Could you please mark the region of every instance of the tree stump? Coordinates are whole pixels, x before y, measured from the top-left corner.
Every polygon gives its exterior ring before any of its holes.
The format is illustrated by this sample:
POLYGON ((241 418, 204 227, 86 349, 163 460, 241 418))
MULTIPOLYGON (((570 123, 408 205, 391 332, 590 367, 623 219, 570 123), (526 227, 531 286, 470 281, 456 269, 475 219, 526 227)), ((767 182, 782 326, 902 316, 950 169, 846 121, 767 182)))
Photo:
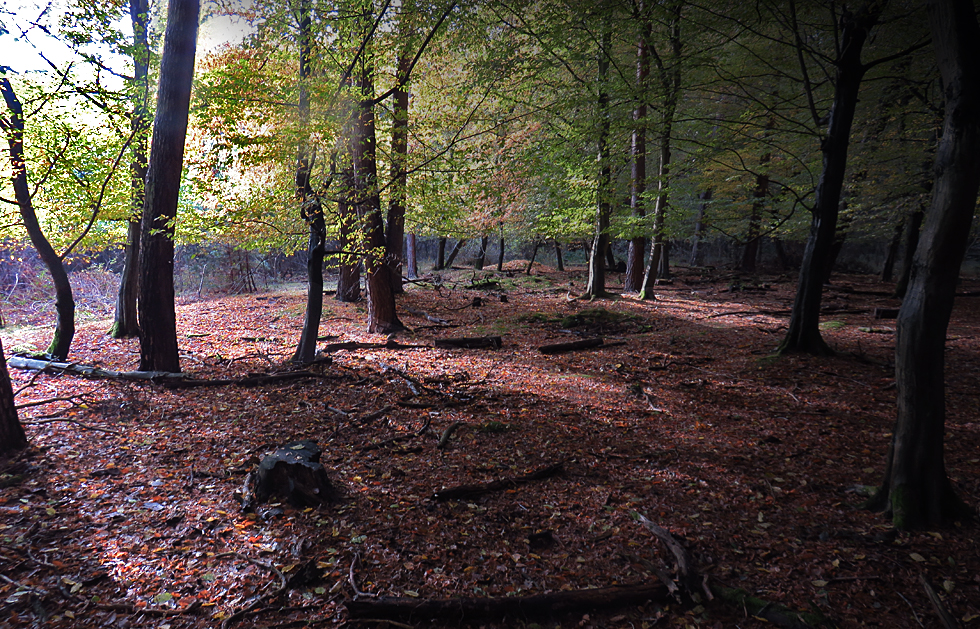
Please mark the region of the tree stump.
POLYGON ((327 476, 326 470, 320 462, 321 450, 315 442, 307 440, 288 443, 263 458, 255 475, 253 496, 256 503, 266 502, 271 496, 278 496, 298 508, 319 506, 335 499, 340 493, 327 476))

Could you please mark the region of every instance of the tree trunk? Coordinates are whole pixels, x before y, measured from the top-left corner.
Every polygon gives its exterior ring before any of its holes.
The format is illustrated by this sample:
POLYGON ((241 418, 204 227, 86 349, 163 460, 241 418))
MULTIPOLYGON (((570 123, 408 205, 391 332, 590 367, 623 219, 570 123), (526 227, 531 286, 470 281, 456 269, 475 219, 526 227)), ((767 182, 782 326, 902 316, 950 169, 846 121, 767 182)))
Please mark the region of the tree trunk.
POLYGON ((499 240, 499 246, 497 264, 497 271, 502 273, 503 269, 505 249, 505 240, 502 235, 499 240))
MULTIPOLYGON (((638 0, 636 11, 640 26, 637 41, 636 66, 636 89, 638 93, 638 101, 633 113, 633 128, 631 142, 631 186, 630 205, 632 216, 640 228, 646 215, 643 196, 646 189, 646 155, 647 95, 649 71, 649 57, 648 42, 652 34, 652 25, 645 15, 645 0, 638 0)), ((644 235, 636 235, 629 242, 624 280, 624 293, 639 293, 642 287, 647 240, 644 235)))
MULTIPOLYGON (((387 255, 387 265, 391 274, 391 284, 396 293, 403 292, 402 275, 404 232, 407 192, 407 178, 409 99, 408 84, 412 58, 407 49, 403 48, 397 60, 397 84, 393 93, 391 143, 391 182, 386 233, 387 255)), ((405 25, 402 21, 400 28, 405 25)))
POLYGON ((847 208, 846 201, 842 206, 841 210, 843 215, 840 218, 839 224, 835 234, 833 243, 829 252, 825 271, 824 284, 829 284, 832 274, 841 251, 846 241, 852 217, 851 213, 843 213, 847 208))
POLYGON ((443 236, 438 238, 437 249, 437 259, 433 270, 441 270, 445 268, 445 251, 447 238, 443 236))
POLYGON ((893 278, 894 267, 901 243, 907 217, 903 216, 895 225, 893 237, 890 242, 880 275, 880 281, 885 282, 891 282, 893 278))
POLYGON ((894 296, 901 299, 905 296, 913 266, 913 261, 918 245, 920 234, 920 229, 925 215, 923 207, 919 207, 913 213, 910 218, 905 237, 904 246, 904 251, 901 272, 895 288, 894 296))
MULTIPOLYGON (((339 264, 338 288, 335 297, 339 302, 352 303, 361 300, 361 282, 360 271, 361 257, 355 253, 361 250, 361 233, 359 227, 358 211, 356 205, 355 178, 348 147, 345 163, 340 173, 341 186, 338 194, 339 242, 342 253, 338 256, 339 264)), ((349 130, 353 134, 353 125, 349 130)))
POLYGON ((935 162, 936 177, 931 206, 915 257, 908 289, 899 314, 896 338, 896 375, 898 414, 881 489, 869 505, 887 511, 895 527, 901 530, 939 525, 971 513, 955 493, 945 469, 943 446, 945 423, 944 352, 948 325, 961 263, 965 253, 980 182, 980 103, 980 30, 972 0, 932 0, 927 3, 932 36, 945 91, 945 123, 935 162))
POLYGON ((127 222, 127 239, 124 251, 124 264, 117 299, 113 325, 110 330, 110 336, 117 338, 137 337, 139 333, 137 304, 139 287, 139 249, 141 238, 141 217, 145 196, 145 183, 147 171, 148 135, 150 129, 148 104, 149 94, 149 54, 148 35, 149 13, 148 0, 129 0, 131 24, 134 32, 133 50, 134 76, 130 83, 134 93, 135 105, 131 114, 130 124, 133 137, 130 168, 131 178, 131 201, 132 213, 127 222))
POLYGON ((535 261, 537 253, 541 243, 536 240, 533 247, 531 256, 527 266, 525 270, 525 275, 530 275, 532 270, 533 265, 535 261))
POLYGON ((663 254, 671 156, 672 130, 680 95, 681 83, 680 57, 682 47, 681 36, 681 17, 682 3, 675 3, 672 8, 670 43, 673 65, 669 67, 658 61, 658 70, 664 101, 659 140, 660 149, 659 154, 658 189, 654 212, 653 237, 649 260, 644 275, 639 297, 643 300, 655 298, 652 289, 657 275, 663 271, 661 260, 663 254))
POLYGON ((61 258, 54 250, 41 229, 33 205, 28 185, 27 170, 23 145, 25 125, 22 106, 7 78, 3 76, 0 80, 0 90, 10 115, 9 119, 2 120, 4 130, 7 136, 15 197, 23 223, 32 243, 52 277, 55 289, 57 318, 55 332, 47 353, 55 360, 66 360, 75 331, 74 318, 75 305, 69 279, 61 258))
POLYGON ((457 256, 461 250, 465 245, 467 241, 466 239, 457 240, 449 254, 448 258, 446 258, 444 266, 442 268, 450 269, 457 256))
POLYGON ((376 145, 376 132, 374 110, 373 60, 369 42, 361 59, 357 88, 361 99, 358 105, 352 151, 358 212, 362 218, 365 235, 366 252, 364 259, 366 278, 368 309, 368 331, 372 333, 389 333, 405 329, 396 314, 395 293, 391 274, 386 263, 387 255, 385 228, 381 210, 377 176, 376 145))
POLYGON ((316 155, 315 149, 309 146, 309 134, 307 130, 309 119, 309 99, 307 83, 311 75, 312 49, 312 25, 309 0, 302 0, 299 9, 299 38, 300 42, 298 115, 303 134, 297 152, 295 183, 295 193, 300 206, 300 214, 309 226, 309 237, 307 255, 308 292, 304 321, 300 339, 292 359, 293 362, 307 364, 314 362, 323 304, 323 268, 326 234, 324 213, 320 201, 311 184, 311 175, 316 155))
POLYGON ((14 399, 14 395, 3 351, 2 343, 0 343, 0 457, 21 450, 27 446, 27 440, 22 426, 19 421, 14 399))
POLYGON ((713 192, 709 187, 699 195, 701 202, 698 207, 698 211, 695 224, 695 229, 690 260, 691 266, 700 266, 703 262, 703 253, 700 249, 700 245, 703 238, 704 226, 704 218, 707 207, 711 200, 713 192))
POLYGON ((609 16, 604 16, 602 40, 598 53, 598 107, 599 123, 597 161, 599 166, 597 185, 597 206, 594 224, 594 235, 589 260, 589 272, 587 285, 583 297, 592 299, 607 297, 605 256, 609 247, 609 230, 611 211, 611 189, 612 174, 608 143, 610 133, 609 74, 609 58, 612 48, 611 34, 612 30, 609 16))
POLYGON ((174 232, 183 164, 184 144, 187 126, 198 30, 199 0, 170 0, 161 66, 143 215, 140 266, 139 322, 140 326, 140 370, 178 372, 180 368, 176 332, 174 277, 174 232))
POLYGON ((407 236, 407 249, 406 253, 407 269, 407 275, 409 279, 417 279, 418 275, 417 252, 417 237, 415 233, 409 233, 407 236))
POLYGON ((554 244, 555 250, 557 270, 560 272, 564 272, 565 270, 564 266, 563 255, 560 243, 556 241, 554 244))
POLYGON ((485 262, 487 249, 489 240, 489 236, 483 236, 481 239, 477 255, 474 261, 474 270, 483 270, 485 262))
POLYGON ((826 276, 826 267, 836 230, 839 206, 847 163, 849 138, 861 84, 866 68, 861 62, 861 52, 870 30, 876 23, 885 6, 885 2, 867 2, 853 14, 845 11, 842 18, 841 52, 836 62, 837 73, 834 98, 827 135, 822 140, 823 168, 816 190, 816 201, 812 213, 811 227, 800 272, 797 291, 787 335, 779 347, 779 352, 800 352, 822 355, 834 354, 820 336, 819 323, 823 283, 826 276))
MULTIPOLYGON (((740 266, 740 270, 747 273, 756 273, 757 263, 759 253, 760 235, 760 224, 765 199, 768 195, 769 181, 768 175, 760 174, 756 178, 756 185, 753 191, 754 200, 752 205, 745 245, 740 266)), ((764 164, 769 162, 768 156, 763 160, 764 164)))

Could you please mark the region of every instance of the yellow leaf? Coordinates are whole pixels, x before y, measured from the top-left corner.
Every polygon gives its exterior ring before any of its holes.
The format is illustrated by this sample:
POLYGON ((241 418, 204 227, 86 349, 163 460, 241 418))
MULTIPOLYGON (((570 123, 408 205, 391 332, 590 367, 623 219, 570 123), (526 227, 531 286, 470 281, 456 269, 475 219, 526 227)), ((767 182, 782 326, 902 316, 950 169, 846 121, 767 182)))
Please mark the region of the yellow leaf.
POLYGON ((823 580, 815 580, 811 582, 814 586, 819 587, 825 587, 828 583, 827 581, 823 580))
POLYGON ((921 555, 917 553, 910 553, 910 555, 909 555, 914 561, 918 562, 922 562, 926 561, 924 557, 921 555))

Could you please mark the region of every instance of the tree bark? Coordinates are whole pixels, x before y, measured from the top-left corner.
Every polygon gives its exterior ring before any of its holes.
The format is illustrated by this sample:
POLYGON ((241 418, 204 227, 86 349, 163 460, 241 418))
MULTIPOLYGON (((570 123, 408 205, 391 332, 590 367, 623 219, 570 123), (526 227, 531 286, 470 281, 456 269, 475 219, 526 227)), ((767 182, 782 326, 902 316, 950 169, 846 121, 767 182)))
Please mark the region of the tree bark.
POLYGON ((415 233, 409 233, 407 236, 407 253, 406 257, 407 267, 407 275, 409 279, 417 279, 418 275, 417 252, 417 237, 415 233))
POLYGON ((605 256, 610 243, 608 230, 610 225, 611 207, 611 186, 612 174, 608 143, 610 132, 609 61, 612 47, 612 30, 609 16, 604 16, 602 40, 598 53, 598 104, 599 128, 597 142, 597 162, 599 166, 597 182, 597 205, 594 226, 594 235, 589 260, 589 272, 587 284, 583 297, 591 299, 607 297, 605 256))
POLYGON ((836 84, 828 131, 822 140, 823 168, 816 190, 816 201, 812 213, 811 226, 798 281, 798 286, 787 335, 779 347, 779 352, 800 352, 822 355, 834 354, 820 336, 819 323, 823 283, 826 276, 826 266, 835 235, 839 208, 847 162, 849 139, 861 84, 867 67, 861 63, 861 52, 870 30, 877 22, 887 1, 870 0, 853 13, 843 12, 840 51, 836 63, 836 84))
POLYGON ((361 235, 356 204, 355 179, 349 148, 340 174, 341 186, 338 194, 339 240, 340 248, 345 253, 339 254, 339 269, 338 288, 335 297, 339 302, 352 303, 359 301, 361 296, 360 256, 353 253, 361 250, 361 235))
POLYGON ((554 244, 555 249, 556 263, 556 267, 559 272, 565 272, 564 264, 563 255, 560 243, 556 241, 554 244))
POLYGON ((53 338, 47 352, 54 360, 66 360, 75 331, 75 304, 69 279, 61 258, 55 251, 41 229, 32 201, 28 185, 27 170, 23 144, 25 127, 22 106, 7 78, 3 76, 0 80, 0 91, 10 114, 9 118, 0 117, 0 125, 7 136, 15 197, 23 223, 32 243, 52 277, 56 299, 56 326, 53 338))
POLYGON ((174 231, 182 172, 184 148, 194 67, 199 10, 199 0, 170 0, 161 66, 143 215, 140 266, 139 322, 140 328, 140 370, 176 372, 180 371, 176 331, 174 276, 174 231))
MULTIPOLYGON (((760 224, 764 202, 768 195, 769 181, 768 175, 760 174, 756 176, 756 185, 753 191, 753 200, 745 246, 740 266, 740 270, 747 273, 756 273, 757 263, 759 253, 760 235, 760 224)), ((769 163, 768 155, 763 163, 769 163)))
POLYGON ((323 265, 325 253, 326 228, 322 205, 311 184, 311 176, 316 154, 309 144, 309 99, 307 83, 311 76, 312 48, 312 24, 309 0, 302 0, 299 9, 299 37, 300 43, 298 116, 302 130, 302 138, 297 149, 295 184, 295 194, 300 206, 300 215, 309 226, 309 237, 307 255, 308 294, 303 326, 299 342, 292 358, 293 362, 307 364, 314 361, 323 305, 323 265))
POLYGON ((914 211, 909 220, 905 236, 903 249, 904 249, 902 265, 900 275, 895 287, 894 296, 898 298, 904 298, 906 293, 912 270, 915 253, 917 249, 920 235, 920 231, 925 214, 924 209, 920 207, 914 211))
MULTIPOLYGON (((640 228, 646 215, 643 195, 646 189, 646 155, 647 95, 649 71, 649 57, 648 42, 652 35, 652 25, 645 15, 645 0, 638 0, 636 11, 640 25, 637 40, 636 67, 636 89, 638 93, 638 101, 633 113, 633 128, 631 142, 631 154, 632 158, 630 207, 632 215, 640 228)), ((624 282, 624 293, 639 293, 642 287, 647 241, 645 235, 636 235, 629 241, 624 282)))
POLYGON ((948 326, 961 262, 965 253, 980 182, 980 103, 980 29, 972 0, 932 0, 927 3, 930 25, 946 97, 943 133, 935 159, 936 176, 931 206, 914 260, 908 290, 899 313, 896 336, 896 375, 898 414, 881 489, 868 505, 886 511, 896 528, 904 530, 944 524, 971 512, 955 493, 945 469, 943 444, 945 429, 944 353, 948 326))
POLYGON ((149 137, 149 50, 148 37, 149 11, 148 0, 129 0, 131 26, 134 32, 133 49, 134 76, 130 83, 133 88, 135 103, 130 120, 131 130, 133 134, 131 168, 131 201, 132 213, 127 222, 127 237, 124 253, 124 264, 117 297, 114 319, 109 335, 115 338, 137 337, 139 333, 137 302, 139 287, 139 249, 141 238, 141 217, 145 196, 145 186, 149 137))
POLYGON ((0 343, 0 457, 23 449, 28 445, 25 433, 20 423, 15 405, 14 396, 3 350, 2 343, 0 343))
POLYGON ((893 237, 889 245, 880 275, 880 281, 885 282, 891 282, 893 278, 894 267, 897 257, 905 227, 907 217, 903 216, 895 225, 893 237))
MULTIPOLYGON (((402 280, 403 248, 407 199, 407 179, 409 100, 408 84, 412 58, 406 47, 399 53, 396 79, 398 83, 393 91, 391 145, 391 183, 386 232, 387 254, 387 265, 391 274, 391 284, 396 293, 403 293, 402 280)), ((403 31, 402 37, 408 37, 403 31)))
POLYGON ((352 151, 358 212, 362 218, 365 235, 366 254, 364 258, 368 304, 368 331, 374 333, 389 333, 405 329, 396 314, 395 291, 387 263, 387 245, 378 184, 376 153, 376 134, 374 106, 373 60, 368 43, 361 60, 357 86, 360 100, 358 104, 352 151))
POLYGON ((459 253, 465 245, 467 241, 466 239, 460 239, 455 243, 448 256, 445 260, 445 264, 440 268, 451 268, 452 264, 459 253))
POLYGON ((713 191, 709 187, 699 195, 701 202, 698 207, 698 211, 695 223, 695 229, 690 260, 691 266, 700 266, 703 262, 703 253, 700 246, 703 238, 704 228, 704 220, 706 209, 712 198, 713 191))
POLYGON ((483 270, 485 263, 487 249, 489 241, 489 237, 485 235, 481 237, 480 245, 478 251, 477 256, 474 260, 474 270, 483 270))
POLYGON ((505 253, 505 240, 502 235, 499 239, 499 244, 497 264, 496 267, 498 272, 502 272, 503 268, 505 253))
POLYGON ((441 270, 446 267, 445 262, 446 237, 442 236, 438 238, 437 251, 437 259, 433 270, 441 270))

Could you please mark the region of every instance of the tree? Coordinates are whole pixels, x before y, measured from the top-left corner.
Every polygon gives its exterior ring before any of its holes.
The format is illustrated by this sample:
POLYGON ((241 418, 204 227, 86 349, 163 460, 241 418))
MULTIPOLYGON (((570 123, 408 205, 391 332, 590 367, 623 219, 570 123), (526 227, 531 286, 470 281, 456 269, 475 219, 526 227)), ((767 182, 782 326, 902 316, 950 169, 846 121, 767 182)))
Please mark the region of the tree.
POLYGON ((134 138, 130 165, 131 187, 131 213, 127 221, 127 237, 124 252, 124 264, 117 297, 114 321, 109 334, 115 338, 137 337, 139 331, 137 301, 139 286, 139 250, 142 232, 141 228, 142 210, 145 198, 145 182, 147 171, 147 152, 149 124, 149 8, 149 0, 129 0, 130 19, 133 30, 132 58, 135 72, 130 82, 134 104, 130 119, 131 130, 134 138))
POLYGON ((896 375, 898 416, 887 458, 882 487, 867 506, 887 512, 896 528, 907 529, 939 525, 972 513, 955 493, 945 469, 943 446, 945 430, 945 388, 944 373, 946 333, 954 299, 956 285, 980 188, 980 162, 975 158, 980 151, 980 69, 975 62, 980 56, 980 26, 971 0, 931 0, 928 4, 929 20, 946 99, 943 130, 935 161, 935 181, 931 205, 914 259, 910 282, 898 316, 896 346, 896 375))
POLYGON ((63 360, 67 358, 75 330, 75 304, 69 279, 61 257, 57 254, 42 230, 33 206, 32 197, 28 184, 27 164, 24 152, 24 137, 25 125, 22 105, 0 65, 0 91, 5 101, 9 117, 0 116, 0 126, 7 137, 15 197, 23 223, 33 244, 52 277, 55 286, 57 319, 55 333, 47 352, 54 360, 63 360))
POLYGON ((19 420, 14 400, 14 395, 3 351, 2 343, 0 343, 0 456, 4 456, 27 447, 27 439, 19 420))
POLYGON ((187 128, 198 28, 199 0, 171 0, 169 4, 154 123, 143 216, 140 261, 139 319, 140 331, 140 370, 179 372, 179 358, 177 345, 174 282, 174 232, 183 165, 184 142, 187 128))
MULTIPOLYGON (((853 13, 846 11, 841 16, 842 29, 841 40, 835 63, 836 71, 834 101, 829 116, 828 130, 821 142, 823 169, 817 186, 810 231, 799 276, 798 286, 787 335, 779 347, 780 352, 797 351, 825 355, 833 353, 820 336, 819 319, 823 284, 826 277, 826 269, 835 235, 847 163, 848 147, 861 84, 865 74, 872 65, 862 63, 861 56, 863 48, 872 27, 876 25, 887 4, 887 0, 873 0, 864 3, 853 13)), ((803 77, 807 76, 800 55, 803 77)), ((814 117, 818 118, 815 107, 811 107, 814 117)), ((798 49, 801 45, 796 28, 798 49)), ((795 5, 791 3, 791 10, 795 12, 795 5)))

